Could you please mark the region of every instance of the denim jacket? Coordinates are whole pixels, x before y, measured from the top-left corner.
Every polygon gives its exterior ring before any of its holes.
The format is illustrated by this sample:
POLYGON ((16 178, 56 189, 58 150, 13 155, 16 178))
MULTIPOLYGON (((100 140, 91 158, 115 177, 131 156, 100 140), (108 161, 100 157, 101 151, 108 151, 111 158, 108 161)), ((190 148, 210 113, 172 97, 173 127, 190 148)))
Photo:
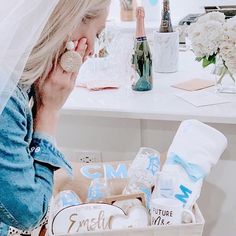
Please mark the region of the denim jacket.
POLYGON ((33 130, 33 120, 31 110, 29 106, 29 98, 27 90, 18 85, 12 96, 9 100, 5 108, 0 116, 0 235, 3 236, 7 235, 8 227, 12 226, 19 229, 26 230, 30 229, 37 225, 47 213, 48 205, 52 195, 53 183, 53 172, 59 168, 65 168, 71 175, 71 167, 49 138, 41 133, 35 133, 33 130))

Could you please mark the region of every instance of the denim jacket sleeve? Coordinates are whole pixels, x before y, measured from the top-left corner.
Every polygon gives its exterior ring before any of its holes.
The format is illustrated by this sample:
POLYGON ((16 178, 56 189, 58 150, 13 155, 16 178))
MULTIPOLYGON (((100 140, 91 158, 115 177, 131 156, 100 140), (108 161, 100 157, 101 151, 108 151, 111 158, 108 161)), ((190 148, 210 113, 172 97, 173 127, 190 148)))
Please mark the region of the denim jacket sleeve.
MULTIPOLYGON (((29 139, 29 130, 32 126, 29 121, 27 112, 28 101, 18 89, 9 100, 4 110, 0 116, 0 221, 8 225, 25 230, 29 229, 37 225, 47 212, 48 205, 52 195, 53 181, 53 172, 59 168, 64 168, 71 173, 71 168, 62 155, 48 138, 42 134, 38 133, 31 133, 29 139)), ((31 116, 31 124, 32 122, 32 114, 31 116)))

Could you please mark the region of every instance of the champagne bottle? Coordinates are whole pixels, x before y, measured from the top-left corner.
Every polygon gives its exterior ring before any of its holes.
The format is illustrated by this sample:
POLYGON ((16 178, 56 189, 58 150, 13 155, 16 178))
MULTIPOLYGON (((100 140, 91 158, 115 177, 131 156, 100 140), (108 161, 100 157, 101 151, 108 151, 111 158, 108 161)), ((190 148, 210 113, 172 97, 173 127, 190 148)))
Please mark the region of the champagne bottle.
POLYGON ((170 12, 169 0, 163 0, 163 4, 162 17, 161 21, 160 32, 166 33, 171 32, 173 32, 173 29, 171 21, 170 12))
POLYGON ((146 91, 151 90, 153 86, 152 81, 152 58, 149 46, 145 32, 144 20, 145 16, 145 12, 143 7, 138 7, 136 10, 136 37, 134 49, 134 53, 132 56, 132 66, 134 70, 134 75, 132 75, 132 89, 136 91, 146 91))

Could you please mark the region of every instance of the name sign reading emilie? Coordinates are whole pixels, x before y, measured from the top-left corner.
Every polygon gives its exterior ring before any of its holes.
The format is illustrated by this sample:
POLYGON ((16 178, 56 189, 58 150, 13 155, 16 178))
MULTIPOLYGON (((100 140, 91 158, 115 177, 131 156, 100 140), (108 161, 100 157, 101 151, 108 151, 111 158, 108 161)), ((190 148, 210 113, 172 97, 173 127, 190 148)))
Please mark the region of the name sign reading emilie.
POLYGON ((87 203, 89 204, 84 204, 73 206, 67 207, 57 213, 52 221, 52 225, 51 230, 53 235, 57 235, 73 233, 81 233, 93 231, 102 231, 110 229, 109 223, 112 216, 119 215, 125 215, 124 211, 121 208, 111 205, 99 203, 87 203))

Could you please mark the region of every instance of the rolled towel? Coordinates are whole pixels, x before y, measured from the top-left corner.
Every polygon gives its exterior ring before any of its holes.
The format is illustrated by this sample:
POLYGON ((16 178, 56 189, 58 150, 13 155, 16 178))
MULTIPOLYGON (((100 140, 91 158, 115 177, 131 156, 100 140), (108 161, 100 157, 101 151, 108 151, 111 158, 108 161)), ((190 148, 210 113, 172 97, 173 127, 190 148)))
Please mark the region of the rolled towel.
POLYGON ((184 159, 186 161, 190 163, 199 165, 207 174, 209 174, 211 167, 216 164, 219 159, 227 146, 227 139, 222 133, 215 129, 199 121, 195 120, 187 120, 182 122, 178 130, 170 147, 169 148, 167 156, 169 157, 173 153, 184 159))
POLYGON ((162 170, 171 174, 169 176, 174 176, 176 185, 174 191, 175 192, 174 196, 183 203, 186 208, 191 208, 200 195, 202 183, 203 179, 210 173, 212 166, 216 164, 227 146, 227 140, 224 135, 215 129, 207 125, 196 120, 187 120, 182 122, 167 153, 167 159, 162 170))

